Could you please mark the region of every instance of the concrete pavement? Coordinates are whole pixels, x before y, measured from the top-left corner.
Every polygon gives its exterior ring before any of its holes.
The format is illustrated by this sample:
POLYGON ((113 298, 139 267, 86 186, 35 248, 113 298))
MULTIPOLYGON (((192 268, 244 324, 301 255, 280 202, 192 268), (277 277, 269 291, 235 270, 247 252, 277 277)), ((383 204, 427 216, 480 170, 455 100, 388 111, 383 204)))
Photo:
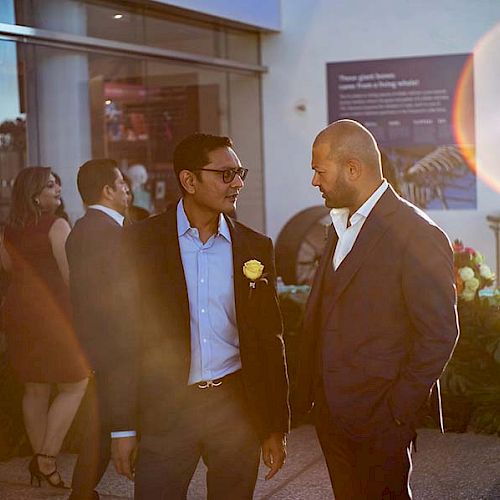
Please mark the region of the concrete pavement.
MULTIPOLYGON (((500 437, 477 435, 470 433, 440 435, 436 430, 424 429, 419 432, 418 453, 414 454, 414 469, 412 482, 415 500, 500 500, 500 437)), ((333 500, 327 472, 313 428, 307 425, 293 430, 289 438, 289 453, 287 463, 281 472, 270 481, 264 481, 265 467, 261 467, 254 499, 293 500, 333 500)), ((28 457, 0 463, 0 500, 42 499, 63 500, 68 495, 46 486, 39 488, 30 488, 27 467, 28 457)), ((99 488, 104 500, 121 500, 132 497, 132 484, 115 473, 111 464, 99 488)), ((204 466, 200 464, 190 487, 188 500, 203 500, 206 496, 204 473, 204 466)), ((75 455, 63 455, 58 460, 59 468, 65 481, 69 483, 75 455)))

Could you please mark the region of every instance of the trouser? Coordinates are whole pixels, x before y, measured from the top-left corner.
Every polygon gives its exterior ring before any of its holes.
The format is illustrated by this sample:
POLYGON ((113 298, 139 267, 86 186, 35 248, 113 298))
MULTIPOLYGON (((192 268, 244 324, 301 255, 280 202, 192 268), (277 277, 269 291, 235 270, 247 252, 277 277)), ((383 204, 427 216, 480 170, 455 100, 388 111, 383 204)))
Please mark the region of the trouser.
POLYGON ((209 500, 235 499, 240 500, 252 498, 257 476, 260 456, 260 443, 251 421, 245 400, 241 376, 237 373, 224 378, 220 386, 201 389, 195 385, 189 388, 188 396, 171 429, 163 436, 143 435, 141 439, 135 478, 135 500, 185 500, 190 482, 201 456, 207 468, 207 490, 209 500))
POLYGON ((88 388, 88 401, 86 418, 86 432, 83 436, 77 461, 73 472, 72 485, 72 493, 68 500, 88 500, 96 498, 94 491, 105 472, 110 459, 111 445, 109 413, 106 380, 104 376, 97 375, 91 378, 88 388))
POLYGON ((390 423, 387 428, 382 429, 372 437, 364 439, 354 439, 336 424, 330 413, 323 390, 316 391, 314 418, 317 433, 326 462, 336 500, 406 500, 412 498, 409 482, 411 467, 411 444, 415 437, 415 433, 411 428, 390 423))

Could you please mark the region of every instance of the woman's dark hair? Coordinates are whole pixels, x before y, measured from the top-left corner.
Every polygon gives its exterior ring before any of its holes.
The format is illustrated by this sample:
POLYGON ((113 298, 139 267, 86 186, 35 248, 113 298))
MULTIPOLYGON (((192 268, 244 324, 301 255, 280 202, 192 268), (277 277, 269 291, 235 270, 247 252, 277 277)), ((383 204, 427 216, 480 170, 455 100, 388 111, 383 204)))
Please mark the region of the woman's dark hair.
POLYGON ((77 177, 77 182, 78 190, 84 203, 90 205, 98 203, 101 198, 104 187, 107 186, 113 187, 117 177, 116 170, 118 167, 117 162, 111 159, 105 158, 103 159, 95 159, 85 162, 79 169, 77 177))
POLYGON ((233 148, 233 143, 229 137, 198 133, 195 133, 183 139, 175 148, 173 156, 173 164, 175 173, 180 187, 184 191, 180 182, 179 175, 181 171, 186 170, 193 171, 202 167, 210 162, 208 154, 213 151, 220 148, 228 147, 233 148))
MULTIPOLYGON (((60 204, 57 208, 55 212, 55 215, 66 220, 71 227, 71 222, 68 214, 66 211, 63 199, 61 197, 60 200, 60 204)), ((60 176, 57 173, 53 172, 54 177, 57 185, 61 187, 62 187, 62 184, 60 176)))
POLYGON ((15 180, 12 191, 10 211, 8 219, 8 224, 14 227, 24 227, 30 224, 37 224, 42 211, 34 199, 40 194, 47 184, 52 171, 50 167, 43 167, 37 166, 35 167, 28 167, 21 170, 18 174, 15 180))

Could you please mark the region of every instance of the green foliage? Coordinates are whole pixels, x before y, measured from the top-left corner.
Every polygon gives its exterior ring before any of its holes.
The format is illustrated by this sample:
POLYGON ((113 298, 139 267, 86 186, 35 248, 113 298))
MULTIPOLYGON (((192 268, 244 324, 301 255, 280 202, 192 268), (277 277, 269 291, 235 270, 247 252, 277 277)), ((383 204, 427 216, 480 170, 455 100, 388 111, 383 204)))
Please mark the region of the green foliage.
POLYGON ((472 302, 459 302, 460 337, 453 355, 441 379, 446 426, 449 430, 464 431, 469 427, 476 432, 500 435, 500 309, 496 300, 478 299, 472 302))
POLYGON ((298 424, 294 417, 295 399, 295 390, 297 383, 297 359, 300 346, 299 347, 300 336, 302 328, 302 321, 310 287, 305 285, 303 286, 291 286, 284 286, 280 291, 279 298, 284 324, 286 354, 290 388, 290 402, 292 413, 292 424, 298 424))
MULTIPOLYGON (((446 430, 463 432, 469 429, 480 433, 500 434, 500 302, 498 293, 490 297, 481 298, 477 297, 474 301, 459 300, 459 317, 461 334, 453 355, 441 379, 445 424, 446 430)), ((302 320, 309 291, 309 287, 286 286, 279 295, 285 327, 285 340, 290 381, 290 396, 293 415, 294 401, 294 392, 297 382, 297 359, 302 320)))

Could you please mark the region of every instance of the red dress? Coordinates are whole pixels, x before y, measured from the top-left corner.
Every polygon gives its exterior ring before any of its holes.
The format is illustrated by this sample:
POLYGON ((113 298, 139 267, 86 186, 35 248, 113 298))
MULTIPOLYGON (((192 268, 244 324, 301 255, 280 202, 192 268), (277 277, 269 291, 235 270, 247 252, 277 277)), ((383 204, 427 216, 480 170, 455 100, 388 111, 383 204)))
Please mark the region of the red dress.
POLYGON ((48 234, 57 217, 53 215, 43 215, 37 225, 32 225, 22 228, 6 227, 4 235, 6 248, 12 262, 11 280, 5 301, 5 326, 9 361, 21 382, 70 383, 84 379, 89 373, 82 351, 78 344, 71 320, 71 313, 69 291, 63 280, 53 254, 48 234))

